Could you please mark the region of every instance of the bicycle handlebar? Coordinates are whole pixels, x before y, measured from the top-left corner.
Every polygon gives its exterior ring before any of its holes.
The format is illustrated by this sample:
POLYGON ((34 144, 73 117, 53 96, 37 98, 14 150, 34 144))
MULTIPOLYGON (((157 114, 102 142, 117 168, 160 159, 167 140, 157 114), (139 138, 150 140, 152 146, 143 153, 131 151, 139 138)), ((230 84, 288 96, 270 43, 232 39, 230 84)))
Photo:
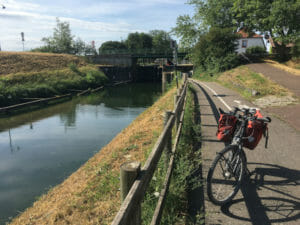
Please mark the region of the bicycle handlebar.
POLYGON ((270 123, 272 121, 270 117, 267 117, 263 118, 257 118, 255 119, 266 123, 270 123))
POLYGON ((221 114, 229 114, 236 115, 238 111, 242 112, 247 116, 249 113, 253 119, 261 121, 266 123, 270 123, 271 122, 271 118, 270 117, 260 118, 255 117, 254 114, 256 113, 256 109, 254 108, 242 108, 242 109, 238 107, 234 107, 234 111, 232 112, 227 113, 223 111, 220 107, 219 110, 221 114))

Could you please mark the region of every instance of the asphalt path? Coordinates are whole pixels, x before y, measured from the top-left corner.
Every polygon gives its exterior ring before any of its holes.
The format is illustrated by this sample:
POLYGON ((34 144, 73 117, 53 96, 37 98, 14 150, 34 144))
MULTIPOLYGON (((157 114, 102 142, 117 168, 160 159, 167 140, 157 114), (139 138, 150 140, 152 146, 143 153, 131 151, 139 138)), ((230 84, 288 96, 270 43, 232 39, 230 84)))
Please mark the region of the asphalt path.
MULTIPOLYGON (((214 225, 222 225, 226 224, 235 225, 246 225, 250 224, 255 225, 283 224, 296 225, 300 225, 300 190, 299 186, 300 180, 300 134, 287 123, 275 117, 272 117, 272 122, 269 126, 269 144, 267 149, 264 148, 265 141, 264 137, 254 150, 245 149, 247 157, 249 170, 254 172, 249 181, 245 181, 241 189, 235 197, 233 201, 222 207, 216 206, 209 201, 205 191, 204 197, 205 219, 205 224, 214 225)), ((250 107, 256 107, 244 99, 237 93, 215 83, 194 81, 193 85, 197 93, 200 111, 201 129, 202 171, 203 178, 206 178, 208 170, 217 152, 221 151, 224 147, 224 143, 218 141, 216 137, 217 123, 219 116, 218 108, 220 107, 226 111, 233 106, 246 105, 250 107)), ((263 116, 271 116, 266 112, 262 111, 263 116)))
MULTIPOLYGON (((280 85, 290 90, 294 95, 300 99, 300 76, 295 75, 277 68, 270 65, 266 63, 255 63, 246 65, 255 72, 260 73, 274 81, 280 85)), ((300 104, 296 103, 288 106, 276 107, 269 107, 265 110, 268 112, 278 116, 283 120, 289 123, 296 130, 300 131, 300 121, 299 116, 300 108, 300 104)))

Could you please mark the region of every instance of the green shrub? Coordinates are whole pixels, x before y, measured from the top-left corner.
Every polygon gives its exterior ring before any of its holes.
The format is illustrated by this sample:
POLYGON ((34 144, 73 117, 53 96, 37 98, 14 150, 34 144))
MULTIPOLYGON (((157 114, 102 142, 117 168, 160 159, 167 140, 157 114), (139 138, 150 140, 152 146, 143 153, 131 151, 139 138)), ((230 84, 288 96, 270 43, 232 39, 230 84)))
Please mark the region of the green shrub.
POLYGON ((203 71, 220 72, 234 67, 238 65, 238 58, 235 51, 237 45, 236 41, 238 36, 232 32, 232 29, 226 28, 219 28, 211 27, 209 32, 205 34, 200 37, 199 41, 194 48, 192 55, 192 59, 195 66, 203 71))
POLYGON ((80 73, 79 72, 77 65, 75 63, 71 63, 67 66, 71 69, 70 70, 76 73, 80 73))
POLYGON ((300 38, 298 38, 295 42, 293 48, 292 46, 291 52, 292 56, 296 58, 299 57, 300 57, 300 38))
POLYGON ((262 54, 266 53, 266 49, 264 47, 258 46, 252 46, 254 47, 250 47, 246 49, 246 54, 262 54))

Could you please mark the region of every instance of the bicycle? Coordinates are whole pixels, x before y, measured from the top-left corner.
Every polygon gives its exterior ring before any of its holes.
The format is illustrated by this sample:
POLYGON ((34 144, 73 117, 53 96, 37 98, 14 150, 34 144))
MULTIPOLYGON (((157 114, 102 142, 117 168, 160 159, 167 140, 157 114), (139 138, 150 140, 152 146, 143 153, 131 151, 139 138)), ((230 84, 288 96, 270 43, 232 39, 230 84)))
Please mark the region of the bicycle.
POLYGON ((253 141, 253 137, 251 135, 246 137, 246 133, 249 121, 260 121, 266 128, 266 124, 271 122, 271 119, 269 117, 263 118, 258 118, 256 115, 256 109, 244 108, 241 109, 236 107, 235 108, 234 112, 225 113, 222 109, 219 109, 221 114, 233 115, 237 118, 234 129, 234 132, 229 142, 230 144, 225 147, 222 151, 218 152, 209 170, 207 177, 207 193, 209 198, 214 204, 219 205, 224 205, 232 200, 239 190, 242 182, 246 175, 251 175, 247 167, 247 160, 246 155, 243 149, 245 143, 253 141))

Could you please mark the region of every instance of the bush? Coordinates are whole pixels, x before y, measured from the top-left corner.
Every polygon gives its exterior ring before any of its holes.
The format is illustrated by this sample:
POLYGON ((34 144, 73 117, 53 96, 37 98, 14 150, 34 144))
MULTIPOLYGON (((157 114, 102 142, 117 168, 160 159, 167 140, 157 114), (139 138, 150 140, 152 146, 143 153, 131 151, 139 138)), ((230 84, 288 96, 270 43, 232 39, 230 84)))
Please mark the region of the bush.
POLYGON ((201 36, 199 41, 196 45, 191 56, 195 66, 203 71, 218 72, 226 70, 234 67, 238 65, 238 58, 235 52, 236 46, 236 41, 238 36, 232 32, 232 29, 226 28, 216 28, 212 27, 209 32, 201 36))
POLYGON ((266 49, 264 47, 258 46, 252 46, 254 47, 250 47, 246 49, 246 54, 257 54, 261 55, 265 53, 266 53, 266 49))
POLYGON ((300 38, 299 38, 295 41, 294 45, 291 50, 291 53, 293 57, 298 58, 300 57, 300 38))
POLYGON ((71 69, 70 70, 76 73, 80 73, 79 72, 77 65, 75 63, 71 63, 67 66, 71 69))

